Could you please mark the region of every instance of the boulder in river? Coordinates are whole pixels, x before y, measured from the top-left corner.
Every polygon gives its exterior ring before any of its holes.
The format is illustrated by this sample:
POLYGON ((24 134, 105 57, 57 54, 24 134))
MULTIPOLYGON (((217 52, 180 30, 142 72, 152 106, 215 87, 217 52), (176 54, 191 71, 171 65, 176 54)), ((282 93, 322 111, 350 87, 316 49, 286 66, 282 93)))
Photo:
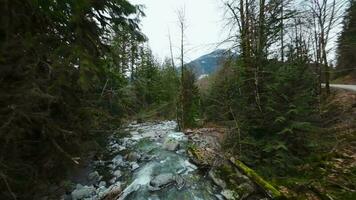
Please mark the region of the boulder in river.
POLYGON ((131 168, 132 172, 133 171, 139 168, 140 167, 136 162, 132 162, 131 164, 130 162, 131 168))
POLYGON ((125 167, 126 165, 125 161, 124 161, 122 156, 120 155, 115 156, 112 160, 113 164, 112 168, 115 168, 119 166, 121 167, 125 167))
POLYGON ((146 162, 150 161, 156 157, 157 156, 150 156, 146 154, 146 155, 141 156, 140 162, 141 161, 145 161, 146 162))
POLYGON ((139 153, 135 152, 130 152, 130 153, 126 155, 126 160, 130 161, 131 162, 138 162, 138 161, 141 157, 141 155, 139 153))
POLYGON ((150 186, 153 187, 149 189, 153 191, 159 190, 165 187, 174 183, 175 183, 175 179, 173 174, 171 173, 165 173, 154 177, 150 182, 150 186))
POLYGON ((171 173, 165 173, 156 176, 151 180, 149 184, 149 188, 151 191, 155 191, 160 190, 173 184, 175 184, 178 190, 179 190, 183 188, 185 184, 185 180, 179 175, 175 175, 171 173))
POLYGON ((117 171, 114 171, 113 175, 117 178, 120 178, 122 176, 122 172, 119 170, 115 170, 117 171))
POLYGON ((169 151, 176 151, 178 150, 180 145, 178 141, 171 139, 167 140, 166 140, 163 145, 163 149, 165 149, 169 151))

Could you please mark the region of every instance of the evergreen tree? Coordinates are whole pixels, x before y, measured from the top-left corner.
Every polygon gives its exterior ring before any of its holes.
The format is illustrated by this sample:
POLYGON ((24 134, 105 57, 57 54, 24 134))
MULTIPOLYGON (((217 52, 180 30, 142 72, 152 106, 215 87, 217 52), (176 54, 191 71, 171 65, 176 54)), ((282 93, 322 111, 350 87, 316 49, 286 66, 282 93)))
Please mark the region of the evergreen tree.
POLYGON ((36 194, 36 187, 44 180, 55 181, 65 174, 65 169, 79 161, 80 151, 84 141, 92 137, 89 132, 102 126, 101 122, 111 115, 100 105, 103 87, 108 79, 101 79, 108 74, 109 69, 105 68, 110 55, 108 54, 112 40, 119 30, 127 30, 133 34, 139 34, 138 24, 138 16, 142 14, 139 8, 126 1, 95 0, 91 1, 79 0, 65 0, 61 1, 51 0, 42 1, 13 0, 0 2, 1 21, 0 32, 0 158, 0 199, 31 199, 32 194, 36 194))
POLYGON ((355 66, 356 60, 356 1, 352 0, 344 18, 343 25, 343 29, 339 38, 338 43, 338 51, 337 49, 338 58, 336 68, 337 74, 338 76, 348 74, 352 71, 355 76, 356 68, 356 64, 355 66))
POLYGON ((158 94, 157 96, 157 91, 159 72, 158 65, 155 61, 151 51, 149 48, 145 48, 141 51, 140 56, 140 62, 136 70, 135 76, 134 83, 136 94, 138 98, 138 102, 141 107, 147 107, 153 104, 154 103, 159 101, 158 94))
POLYGON ((200 103, 199 92, 198 88, 196 84, 196 79, 194 73, 190 70, 185 67, 184 70, 183 74, 183 79, 181 83, 182 92, 179 94, 184 96, 184 98, 180 98, 179 105, 184 108, 182 110, 178 110, 178 115, 177 115, 181 124, 184 128, 188 128, 193 127, 197 125, 197 121, 200 116, 200 103), (183 110, 183 113, 179 113, 182 112, 183 110))

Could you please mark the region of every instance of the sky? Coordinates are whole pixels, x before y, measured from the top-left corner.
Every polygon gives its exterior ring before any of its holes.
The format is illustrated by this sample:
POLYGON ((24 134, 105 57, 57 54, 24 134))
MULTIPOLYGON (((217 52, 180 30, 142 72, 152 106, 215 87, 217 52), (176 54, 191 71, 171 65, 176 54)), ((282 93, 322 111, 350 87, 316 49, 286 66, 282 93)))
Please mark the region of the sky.
MULTIPOLYGON (((128 0, 134 4, 140 4, 145 6, 144 11, 147 16, 142 19, 141 26, 142 32, 147 36, 149 45, 152 50, 154 55, 160 62, 166 57, 170 57, 169 42, 169 33, 170 33, 173 46, 173 51, 175 59, 179 59, 180 45, 180 32, 178 22, 178 9, 185 9, 185 15, 187 28, 185 34, 185 61, 188 62, 213 51, 219 48, 225 48, 230 47, 228 44, 220 45, 223 40, 227 38, 228 31, 224 28, 226 21, 224 21, 224 9, 222 4, 222 0, 128 0)), ((333 62, 335 62, 336 36, 340 31, 340 25, 331 32, 333 36, 328 46, 330 50, 329 59, 333 62)))
POLYGON ((224 12, 221 8, 221 1, 213 0, 128 0, 134 4, 142 4, 146 7, 144 11, 146 15, 142 20, 142 30, 149 40, 149 45, 155 56, 162 60, 166 57, 170 57, 169 42, 169 33, 170 33, 173 46, 173 50, 175 58, 179 57, 180 34, 178 23, 178 15, 177 13, 179 9, 184 9, 187 25, 185 36, 185 41, 186 45, 185 49, 186 53, 186 61, 194 60, 204 54, 209 53, 217 49, 220 42, 224 39, 223 28, 224 22, 222 21, 224 12))

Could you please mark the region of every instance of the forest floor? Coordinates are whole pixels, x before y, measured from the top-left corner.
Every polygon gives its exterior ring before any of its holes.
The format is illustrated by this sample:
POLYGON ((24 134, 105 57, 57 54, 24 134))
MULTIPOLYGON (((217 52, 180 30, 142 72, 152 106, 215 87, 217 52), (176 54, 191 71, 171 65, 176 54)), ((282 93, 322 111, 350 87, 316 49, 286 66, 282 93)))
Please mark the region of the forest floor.
POLYGON ((304 164, 297 166, 297 173, 276 181, 279 185, 283 185, 281 188, 287 196, 297 199, 341 199, 345 200, 350 199, 356 199, 356 108, 356 92, 341 90, 334 90, 332 95, 322 107, 321 112, 323 122, 321 125, 322 129, 310 135, 308 139, 313 146, 313 150, 308 157, 304 158, 304 164))
POLYGON ((325 173, 323 173, 326 185, 326 189, 330 188, 340 194, 344 194, 345 196, 342 195, 342 199, 356 199, 356 92, 349 91, 335 90, 333 95, 325 106, 324 110, 325 116, 324 124, 326 128, 325 136, 325 148, 328 152, 325 161, 325 173))

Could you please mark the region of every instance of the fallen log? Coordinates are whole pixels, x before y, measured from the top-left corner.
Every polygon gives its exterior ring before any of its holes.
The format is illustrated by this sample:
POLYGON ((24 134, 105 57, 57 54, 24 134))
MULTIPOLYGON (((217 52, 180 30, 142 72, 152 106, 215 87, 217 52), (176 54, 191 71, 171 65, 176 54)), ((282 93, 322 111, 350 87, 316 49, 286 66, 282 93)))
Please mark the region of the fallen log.
POLYGON ((272 185, 266 181, 253 170, 240 161, 232 157, 229 159, 231 163, 247 176, 260 187, 273 199, 286 199, 286 197, 278 190, 272 185))

